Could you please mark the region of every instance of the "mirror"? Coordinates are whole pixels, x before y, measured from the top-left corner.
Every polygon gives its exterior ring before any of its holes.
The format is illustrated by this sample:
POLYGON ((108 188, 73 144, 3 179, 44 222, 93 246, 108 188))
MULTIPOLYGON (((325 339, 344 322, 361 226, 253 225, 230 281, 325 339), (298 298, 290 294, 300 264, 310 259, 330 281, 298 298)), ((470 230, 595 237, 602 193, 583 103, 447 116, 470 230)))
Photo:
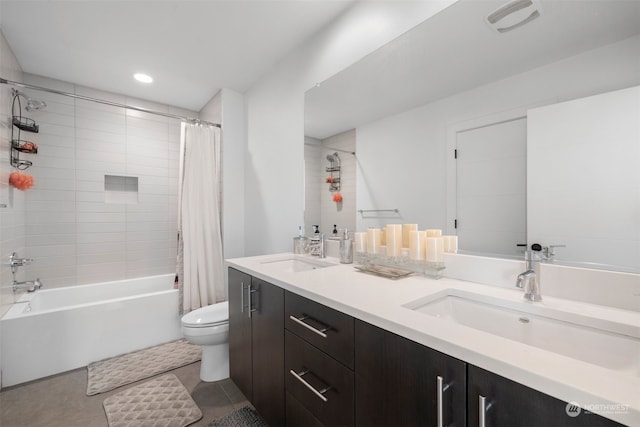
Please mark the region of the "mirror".
MULTIPOLYGON (((538 166, 528 165, 529 160, 515 149, 500 150, 478 149, 479 154, 492 154, 492 159, 479 159, 470 176, 485 179, 486 184, 471 184, 471 193, 460 192, 461 171, 458 164, 465 152, 455 159, 456 149, 465 145, 465 137, 476 131, 524 121, 518 137, 529 138, 528 111, 640 85, 640 3, 624 1, 562 2, 541 0, 531 3, 540 10, 540 16, 527 24, 503 33, 495 31, 484 19, 487 15, 504 5, 504 1, 459 1, 353 65, 305 93, 305 135, 308 141, 324 141, 348 131, 355 134, 355 205, 350 213, 358 230, 390 223, 418 223, 421 228, 441 228, 445 234, 459 234, 461 251, 505 257, 520 257, 521 251, 514 244, 540 237, 543 245, 565 244, 567 248, 556 248, 556 262, 640 272, 640 256, 631 261, 598 256, 607 250, 602 246, 588 254, 578 241, 566 242, 567 235, 539 234, 535 229, 561 230, 577 219, 567 215, 530 215, 529 196, 523 188, 521 198, 526 206, 525 215, 508 213, 488 198, 498 196, 485 193, 497 179, 493 172, 499 163, 507 174, 526 169, 526 185, 546 174, 551 163, 538 162, 538 166), (473 211, 462 222, 462 194, 480 201, 485 210, 473 211), (472 225, 473 240, 462 239, 463 229, 472 225), (501 235, 510 235, 508 244, 495 245, 501 235), (491 218, 504 229, 495 229, 488 225, 491 218)), ((627 247, 640 254, 639 175, 637 169, 624 173, 636 190, 632 228, 626 229, 627 247)), ((604 209, 597 224, 585 224, 597 228, 599 237, 606 237, 606 229, 617 228, 604 209)), ((616 168, 615 164, 603 163, 603 167, 616 168)), ((570 160, 563 167, 573 167, 570 160)))

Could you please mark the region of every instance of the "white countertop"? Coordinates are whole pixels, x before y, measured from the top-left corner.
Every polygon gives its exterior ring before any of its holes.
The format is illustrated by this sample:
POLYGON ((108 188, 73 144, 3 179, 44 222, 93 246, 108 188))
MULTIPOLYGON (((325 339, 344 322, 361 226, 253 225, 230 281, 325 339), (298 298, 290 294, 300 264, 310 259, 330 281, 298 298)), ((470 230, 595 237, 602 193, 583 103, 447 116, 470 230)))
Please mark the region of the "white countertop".
MULTIPOLYGON (((404 307, 408 303, 453 290, 468 291, 513 302, 514 306, 523 304, 522 292, 516 289, 508 289, 447 278, 436 280, 417 275, 397 280, 387 279, 355 271, 353 264, 339 264, 337 259, 327 258, 321 261, 338 264, 331 267, 299 272, 287 272, 277 265, 264 262, 281 258, 285 259, 293 255, 286 253, 225 260, 226 265, 374 325, 567 402, 578 402, 582 408, 630 426, 640 425, 640 372, 624 372, 608 369, 424 314, 404 307)), ((602 319, 618 326, 620 330, 640 331, 640 313, 545 296, 542 302, 531 303, 564 312, 602 319)))

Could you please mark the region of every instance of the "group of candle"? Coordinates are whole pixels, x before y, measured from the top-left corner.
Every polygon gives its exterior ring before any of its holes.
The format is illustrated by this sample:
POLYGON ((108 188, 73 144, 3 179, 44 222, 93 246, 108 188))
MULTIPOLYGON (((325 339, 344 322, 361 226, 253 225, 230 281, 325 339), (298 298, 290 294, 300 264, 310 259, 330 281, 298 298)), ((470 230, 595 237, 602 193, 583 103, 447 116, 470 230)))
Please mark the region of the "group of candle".
POLYGON ((437 229, 418 230, 418 224, 389 224, 383 228, 370 228, 365 232, 354 232, 355 253, 372 256, 386 256, 396 258, 407 256, 412 261, 425 261, 431 263, 444 263, 444 252, 456 253, 458 244, 457 236, 443 236, 441 230, 437 229))

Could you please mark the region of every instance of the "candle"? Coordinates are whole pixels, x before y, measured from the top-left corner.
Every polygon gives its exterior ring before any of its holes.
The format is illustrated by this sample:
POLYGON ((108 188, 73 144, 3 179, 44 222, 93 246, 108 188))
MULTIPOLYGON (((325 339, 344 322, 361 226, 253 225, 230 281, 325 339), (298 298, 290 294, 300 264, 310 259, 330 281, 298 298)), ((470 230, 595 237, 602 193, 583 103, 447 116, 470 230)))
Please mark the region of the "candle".
POLYGON ((447 236, 443 236, 444 240, 444 251, 448 253, 457 253, 458 245, 458 240, 457 236, 453 235, 449 235, 447 236))
POLYGON ((412 260, 425 260, 426 231, 422 231, 412 230, 409 234, 409 243, 410 241, 409 250, 409 258, 412 260))
POLYGON ((440 263, 444 262, 444 239, 441 237, 426 237, 426 261, 429 263, 440 263))
POLYGON ((381 233, 380 229, 376 228, 369 228, 367 232, 367 252, 369 255, 373 255, 377 254, 380 250, 381 241, 380 238, 381 233))
POLYGON ((354 235, 354 240, 355 252, 358 253, 366 253, 367 251, 367 233, 365 232, 355 232, 354 235))
POLYGON ((401 257, 402 253, 402 224, 388 224, 386 228, 386 236, 387 256, 392 257, 401 257))
POLYGON ((442 235, 442 231, 439 229, 427 229, 426 232, 426 236, 429 237, 441 237, 442 235))
POLYGON ((416 224, 403 224, 402 227, 402 234, 403 238, 402 247, 405 248, 409 248, 410 246, 410 232, 413 231, 417 231, 418 229, 418 225, 416 224))

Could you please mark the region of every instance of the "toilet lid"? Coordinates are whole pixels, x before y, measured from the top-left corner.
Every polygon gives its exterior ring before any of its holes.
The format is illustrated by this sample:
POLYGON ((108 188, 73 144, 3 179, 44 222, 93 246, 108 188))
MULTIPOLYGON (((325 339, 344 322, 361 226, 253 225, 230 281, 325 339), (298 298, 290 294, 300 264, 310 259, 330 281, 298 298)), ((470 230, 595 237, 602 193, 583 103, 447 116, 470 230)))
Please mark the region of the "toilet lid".
POLYGON ((202 327, 215 325, 228 322, 228 302, 225 301, 197 309, 187 314, 182 317, 182 324, 191 327, 202 327))

